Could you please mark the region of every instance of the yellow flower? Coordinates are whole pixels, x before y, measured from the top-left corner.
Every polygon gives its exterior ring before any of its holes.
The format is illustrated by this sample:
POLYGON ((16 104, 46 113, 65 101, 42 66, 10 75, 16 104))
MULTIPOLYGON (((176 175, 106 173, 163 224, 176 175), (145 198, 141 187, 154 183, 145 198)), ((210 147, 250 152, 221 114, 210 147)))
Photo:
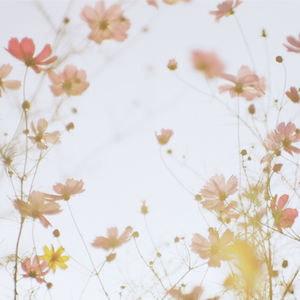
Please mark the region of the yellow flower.
POLYGON ((51 245, 51 250, 46 246, 43 247, 45 253, 46 254, 40 257, 41 259, 46 261, 52 270, 54 274, 56 270, 56 265, 63 269, 66 269, 67 267, 68 266, 64 263, 69 260, 69 256, 62 256, 60 255, 64 252, 64 248, 63 247, 59 247, 57 251, 55 251, 53 245, 51 245))

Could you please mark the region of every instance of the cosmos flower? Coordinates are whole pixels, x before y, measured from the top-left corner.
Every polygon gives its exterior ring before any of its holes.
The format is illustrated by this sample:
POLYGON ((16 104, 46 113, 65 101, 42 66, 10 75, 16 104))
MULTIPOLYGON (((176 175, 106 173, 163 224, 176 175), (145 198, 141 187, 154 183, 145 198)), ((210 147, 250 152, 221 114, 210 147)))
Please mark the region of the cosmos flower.
POLYGON ((59 96, 64 93, 69 96, 75 96, 80 95, 89 87, 89 83, 86 80, 86 72, 83 70, 78 70, 75 66, 67 65, 62 73, 58 73, 58 74, 52 71, 49 71, 48 74, 49 77, 52 82, 51 89, 55 96, 59 96))
POLYGON ((79 181, 72 178, 68 178, 70 179, 67 179, 65 184, 59 183, 53 186, 53 189, 58 195, 44 194, 48 201, 53 200, 70 200, 71 196, 74 195, 81 193, 82 193, 86 190, 83 189, 84 182, 81 180, 79 181))
POLYGON ((271 207, 272 213, 274 220, 274 226, 276 226, 278 230, 278 231, 282 232, 282 228, 287 228, 292 226, 296 217, 298 216, 298 212, 297 209, 287 208, 283 209, 287 202, 289 197, 287 194, 282 195, 278 200, 278 203, 277 200, 277 193, 272 199, 270 207, 271 207))
POLYGON ((129 241, 130 240, 130 236, 132 232, 132 227, 128 226, 118 238, 118 231, 117 227, 112 227, 107 229, 107 237, 100 236, 96 237, 96 238, 92 244, 92 246, 96 247, 97 248, 101 248, 105 250, 114 249, 129 241))
POLYGON ((178 66, 178 64, 176 60, 174 59, 170 59, 167 65, 168 69, 172 71, 176 70, 178 66))
POLYGON ((229 16, 233 14, 234 14, 234 9, 242 3, 242 1, 240 0, 236 0, 235 4, 233 4, 233 0, 226 0, 217 6, 218 10, 214 11, 210 11, 210 14, 215 16, 216 18, 216 22, 219 22, 222 17, 229 16))
POLYGON ((219 237, 219 233, 213 228, 209 228, 209 238, 208 240, 201 235, 197 233, 193 236, 191 248, 193 252, 198 253, 201 258, 205 259, 209 258, 208 266, 219 267, 221 266, 220 261, 223 260, 230 260, 227 249, 230 243, 233 242, 234 236, 232 232, 228 229, 223 233, 222 237, 219 237))
POLYGON ((161 134, 157 134, 156 132, 156 135, 157 139, 160 145, 166 145, 169 141, 169 140, 173 135, 173 131, 170 129, 161 129, 161 134))
POLYGON ((37 257, 36 255, 31 263, 31 259, 28 257, 23 260, 21 264, 21 266, 24 272, 26 272, 26 274, 23 274, 23 277, 26 278, 32 278, 36 279, 39 283, 42 283, 46 281, 42 278, 49 272, 49 268, 48 270, 44 270, 49 267, 46 261, 40 263, 38 255, 37 257))
POLYGON ((46 253, 42 256, 40 258, 48 263, 50 269, 51 268, 54 274, 56 271, 56 266, 60 267, 62 269, 66 269, 67 267, 68 266, 64 263, 69 260, 69 256, 62 256, 63 251, 64 253, 64 248, 60 246, 56 252, 53 245, 51 245, 51 250, 46 246, 43 247, 44 253, 46 253))
POLYGON ((24 62, 27 67, 31 67, 36 73, 40 73, 43 69, 39 66, 49 65, 57 59, 57 56, 50 58, 52 51, 51 47, 48 43, 43 49, 37 56, 33 57, 35 52, 35 46, 32 39, 28 38, 23 38, 20 43, 17 38, 12 38, 9 42, 8 49, 6 49, 9 53, 18 59, 24 62))
POLYGON ((61 212, 59 204, 55 202, 50 203, 46 201, 44 194, 38 191, 34 191, 29 195, 29 199, 28 202, 23 201, 18 199, 14 201, 14 205, 15 207, 20 213, 23 217, 31 217, 34 219, 38 218, 43 226, 47 228, 50 224, 50 223, 44 215, 49 215, 56 214, 60 212, 61 212))
POLYGON ((168 291, 168 294, 175 298, 177 300, 198 300, 203 292, 203 289, 199 286, 197 286, 193 288, 193 290, 189 293, 183 293, 180 288, 178 289, 173 288, 168 291))
POLYGON ((120 42, 125 40, 127 37, 127 32, 130 27, 130 21, 124 17, 122 9, 119 4, 115 4, 106 9, 104 1, 100 1, 96 3, 94 8, 87 5, 82 9, 81 13, 81 17, 88 25, 91 31, 88 37, 90 40, 94 40, 96 43, 101 44, 105 40, 112 39, 120 42))
POLYGON ((292 102, 297 103, 300 101, 300 97, 299 92, 295 87, 291 87, 290 90, 285 93, 286 95, 292 102))
POLYGON ((31 122, 31 128, 34 134, 34 136, 29 136, 29 138, 32 142, 32 143, 36 144, 38 149, 42 150, 46 150, 48 148, 47 144, 55 144, 60 143, 60 133, 59 131, 55 131, 51 133, 47 133, 46 131, 48 126, 48 122, 44 119, 39 119, 37 123, 37 127, 36 128, 33 122, 31 122))
POLYGON ((15 90, 20 88, 21 84, 21 82, 17 80, 5 80, 4 82, 4 78, 5 78, 8 76, 12 69, 12 66, 8 64, 5 64, 0 67, 0 98, 2 95, 2 91, 5 91, 5 89, 10 89, 15 90))
POLYGON ((209 180, 201 191, 201 195, 206 199, 206 201, 202 201, 202 205, 209 210, 220 210, 224 209, 224 202, 228 196, 234 194, 237 190, 237 186, 238 182, 236 177, 232 175, 227 181, 226 184, 224 175, 215 175, 209 180))
POLYGON ((226 74, 222 74, 222 78, 226 80, 230 81, 235 85, 228 85, 230 84, 223 85, 219 87, 219 93, 229 92, 231 97, 243 97, 249 101, 261 97, 265 95, 265 81, 263 77, 259 77, 252 71, 246 66, 241 66, 238 72, 237 76, 226 74))
POLYGON ((296 38, 292 36, 288 36, 287 39, 287 40, 290 45, 284 44, 284 45, 290 53, 291 52, 300 53, 300 33, 297 40, 296 38))
POLYGON ((224 65, 217 56, 214 52, 209 52, 198 50, 194 50, 192 53, 192 59, 194 67, 197 70, 204 73, 205 77, 208 79, 210 79, 218 77, 222 75, 224 69, 224 65))

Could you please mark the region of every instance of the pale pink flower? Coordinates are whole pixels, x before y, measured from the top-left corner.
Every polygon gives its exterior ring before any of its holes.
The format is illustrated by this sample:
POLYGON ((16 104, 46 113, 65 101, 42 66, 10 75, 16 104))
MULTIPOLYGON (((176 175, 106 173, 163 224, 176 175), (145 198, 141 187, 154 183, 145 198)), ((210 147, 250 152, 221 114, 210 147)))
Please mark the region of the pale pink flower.
POLYGON ((37 56, 33 57, 35 50, 35 46, 32 39, 28 38, 23 38, 20 43, 17 38, 10 39, 7 51, 15 57, 20 60, 24 62, 27 67, 31 67, 36 73, 40 73, 42 70, 40 66, 52 64, 50 63, 54 62, 57 58, 57 56, 50 58, 52 51, 51 47, 48 43, 43 49, 37 56))
POLYGON ((209 180, 201 191, 201 195, 207 200, 202 202, 202 205, 209 210, 214 210, 219 211, 224 209, 224 202, 228 196, 234 194, 237 190, 237 186, 238 182, 236 177, 232 175, 225 183, 225 179, 224 175, 215 175, 209 180))
POLYGON ((286 95, 292 102, 297 103, 300 101, 300 97, 299 92, 295 87, 291 87, 290 90, 291 91, 288 91, 285 93, 286 95))
POLYGON ((70 200, 71 196, 76 194, 83 193, 85 190, 83 188, 84 183, 81 179, 80 181, 70 178, 68 179, 67 179, 65 184, 59 183, 53 186, 53 189, 58 195, 45 194, 47 200, 70 200))
MULTIPOLYGON (((274 155, 280 155, 280 150, 282 149, 289 153, 289 154, 293 155, 293 153, 300 153, 300 149, 294 146, 291 144, 300 141, 300 134, 296 132, 296 127, 294 123, 290 122, 285 125, 285 123, 281 122, 273 132, 269 133, 264 141, 264 145, 268 151, 272 151, 274 155)), ((267 156, 272 158, 272 154, 268 153, 268 155, 267 156)))
POLYGON ((217 6, 217 9, 219 10, 214 11, 210 11, 210 14, 216 16, 216 22, 219 22, 222 17, 227 16, 234 14, 234 9, 242 3, 243 2, 239 0, 235 0, 235 4, 233 4, 234 1, 232 0, 226 0, 217 6))
POLYGON ((159 8, 158 4, 156 0, 147 0, 148 5, 153 6, 156 8, 159 8))
POLYGON ((231 219, 237 219, 241 216, 240 215, 237 210, 238 204, 236 201, 231 201, 229 204, 218 210, 219 209, 214 210, 218 213, 218 219, 219 219, 226 223, 229 223, 231 219))
POLYGON ((233 242, 234 236, 232 232, 228 229, 223 233, 222 237, 219 237, 219 233, 213 228, 209 228, 209 238, 208 240, 199 234, 198 233, 194 234, 192 241, 191 249, 196 253, 202 258, 205 259, 209 258, 208 266, 219 267, 221 266, 220 261, 223 260, 229 260, 230 258, 227 249, 228 245, 233 242))
POLYGON ((164 3, 167 4, 171 5, 176 4, 180 2, 186 2, 187 3, 192 1, 190 0, 163 0, 164 3))
POLYGON ((87 5, 82 9, 81 14, 81 18, 86 21, 91 31, 88 38, 95 41, 96 43, 101 44, 105 40, 112 39, 120 42, 125 40, 127 37, 127 32, 130 27, 130 21, 124 17, 122 9, 119 4, 115 4, 106 9, 105 8, 105 1, 100 1, 96 3, 94 8, 87 5))
POLYGON ((49 215, 56 214, 60 212, 61 212, 59 204, 55 202, 50 203, 46 201, 45 194, 37 191, 33 191, 29 196, 29 198, 28 202, 23 201, 18 199, 14 201, 14 205, 15 207, 20 213, 23 217, 31 217, 34 219, 38 218, 42 224, 43 226, 47 228, 50 224, 50 223, 44 215, 49 215))
POLYGON ((290 45, 284 44, 284 45, 290 53, 291 52, 300 53, 300 33, 297 40, 296 38, 292 36, 288 36, 287 39, 287 40, 290 45))
POLYGON ((168 291, 168 294, 178 300, 198 300, 203 292, 203 289, 199 286, 197 286, 193 288, 193 290, 189 293, 183 293, 181 290, 181 288, 177 289, 173 288, 168 291))
POLYGON ((37 127, 36 128, 33 122, 31 122, 31 128, 34 134, 34 136, 29 136, 29 138, 32 142, 36 144, 38 149, 42 150, 46 150, 48 148, 47 144, 55 144, 60 143, 60 132, 56 131, 49 133, 46 132, 48 126, 48 122, 44 119, 39 119, 37 123, 37 127))
POLYGON ((265 95, 265 81, 263 77, 259 77, 252 71, 251 71, 249 67, 245 66, 241 66, 238 72, 237 76, 227 74, 223 74, 222 77, 226 80, 231 81, 235 85, 223 85, 219 87, 219 92, 221 93, 229 91, 231 97, 239 97, 239 96, 243 97, 247 100, 252 100, 256 98, 261 97, 265 95))
POLYGON ((45 282, 44 278, 43 278, 49 271, 48 265, 46 261, 44 261, 41 263, 40 263, 38 255, 33 258, 33 260, 31 263, 31 259, 28 257, 23 260, 21 264, 23 271, 27 273, 22 275, 25 278, 32 278, 36 279, 39 283, 41 283, 45 282), (47 268, 48 268, 48 270, 44 270, 47 268))
POLYGON ((118 235, 119 235, 117 227, 112 227, 107 229, 107 237, 100 236, 96 237, 92 245, 93 246, 97 248, 101 248, 105 250, 114 249, 129 241, 132 231, 132 227, 128 226, 119 237, 118 235))
POLYGON ((224 69, 224 65, 214 52, 209 52, 198 50, 194 50, 192 53, 192 58, 195 69, 199 71, 204 73, 204 74, 207 79, 211 79, 222 75, 224 69))
POLYGON ((172 130, 170 129, 161 129, 161 134, 159 134, 155 133, 158 141, 160 145, 166 145, 169 141, 169 140, 173 135, 174 134, 172 130))
POLYGON ((51 89, 55 96, 59 96, 64 93, 69 96, 75 96, 80 95, 89 87, 89 83, 86 80, 86 72, 83 70, 78 70, 75 66, 67 65, 64 69, 64 71, 58 74, 52 71, 49 71, 48 74, 49 77, 52 82, 51 89))
POLYGON ((0 67, 0 98, 2 95, 2 91, 5 91, 6 88, 9 89, 15 90, 20 88, 21 84, 21 82, 17 80, 4 80, 6 81, 2 80, 7 77, 11 71, 12 70, 12 66, 8 64, 5 64, 0 67))
POLYGON ((172 71, 176 70, 178 66, 178 64, 176 60, 174 59, 170 59, 167 65, 168 69, 172 71))
POLYGON ((298 212, 297 209, 287 208, 283 209, 287 202, 289 197, 287 194, 282 195, 278 200, 278 203, 276 203, 277 199, 277 193, 272 199, 270 208, 271 206, 272 213, 274 220, 274 224, 277 228, 279 232, 282 232, 282 228, 288 228, 292 226, 296 217, 298 216, 298 212))

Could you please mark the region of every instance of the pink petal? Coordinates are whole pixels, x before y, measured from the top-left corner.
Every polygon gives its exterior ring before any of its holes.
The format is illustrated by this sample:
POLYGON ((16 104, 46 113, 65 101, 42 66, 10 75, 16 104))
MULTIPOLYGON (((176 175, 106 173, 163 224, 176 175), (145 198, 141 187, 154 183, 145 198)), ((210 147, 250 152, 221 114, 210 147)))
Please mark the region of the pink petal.
POLYGON ((22 52, 20 44, 17 38, 14 38, 10 39, 7 51, 11 54, 18 59, 23 60, 23 52, 22 52))
POLYGON ((52 52, 51 46, 48 43, 43 49, 34 59, 37 64, 41 63, 41 61, 42 61, 50 56, 52 52))
POLYGON ((8 76, 8 75, 11 71, 12 70, 12 66, 8 64, 5 64, 1 66, 0 69, 0 79, 2 79, 8 76))
POLYGON ((286 194, 285 194, 281 196, 278 201, 277 208, 280 210, 284 209, 283 208, 286 204, 288 200, 289 196, 286 194))
POLYGON ((21 50, 23 54, 23 58, 29 58, 33 57, 35 50, 35 46, 32 39, 28 38, 23 38, 20 44, 21 50))

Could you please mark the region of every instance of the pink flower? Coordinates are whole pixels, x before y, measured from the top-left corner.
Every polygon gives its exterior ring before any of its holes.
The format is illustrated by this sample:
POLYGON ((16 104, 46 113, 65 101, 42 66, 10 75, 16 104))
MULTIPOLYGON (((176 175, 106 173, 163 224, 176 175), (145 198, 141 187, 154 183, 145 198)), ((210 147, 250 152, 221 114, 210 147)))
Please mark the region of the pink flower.
POLYGON ((232 175, 228 180, 226 184, 224 175, 215 175, 209 180, 201 191, 201 195, 207 200, 202 202, 202 205, 206 208, 210 210, 216 210, 218 211, 224 209, 224 202, 228 196, 234 194, 237 190, 237 186, 238 182, 236 177, 232 175))
POLYGON ((287 194, 282 195, 279 199, 277 204, 276 205, 277 197, 277 193, 272 199, 270 208, 271 206, 272 213, 274 220, 274 224, 278 229, 279 232, 282 232, 282 228, 287 228, 292 226, 296 217, 298 216, 298 212, 297 209, 293 209, 289 208, 283 209, 287 202, 289 197, 287 194))
POLYGON ((246 66, 242 66, 239 70, 237 76, 227 74, 223 74, 222 77, 226 80, 230 81, 234 83, 234 85, 223 85, 219 87, 219 92, 221 93, 229 91, 231 97, 236 97, 240 96, 245 98, 247 100, 252 100, 258 97, 262 97, 265 93, 265 81, 263 77, 260 78, 246 66))
POLYGON ((174 59, 170 59, 167 65, 168 69, 172 71, 176 70, 178 66, 178 64, 176 60, 174 59))
POLYGON ((158 141, 160 145, 166 145, 169 141, 169 140, 173 135, 173 131, 169 129, 161 129, 161 134, 159 135, 156 133, 155 132, 158 141))
POLYGON ((166 4, 172 5, 177 3, 181 1, 182 2, 186 2, 187 3, 192 1, 190 0, 164 0, 162 1, 166 4))
POLYGON ((35 46, 32 39, 28 38, 23 38, 20 43, 17 38, 10 39, 7 51, 15 57, 20 60, 24 62, 27 67, 31 67, 37 73, 39 73, 43 70, 39 67, 42 65, 49 65, 57 59, 57 56, 47 59, 51 55, 52 51, 51 47, 48 43, 39 54, 35 57, 33 57, 35 50, 35 46))
POLYGON ((291 87, 290 90, 291 91, 288 91, 285 93, 286 95, 292 102, 297 103, 300 101, 300 96, 298 91, 295 87, 291 87))
POLYGON ((208 240, 199 234, 198 233, 194 234, 192 241, 191 249, 196 253, 202 258, 205 259, 209 258, 208 266, 219 267, 221 266, 220 261, 223 260, 229 260, 230 258, 227 249, 228 245, 233 241, 234 235, 228 228, 220 238, 218 232, 213 228, 209 228, 209 238, 208 240))
POLYGON ((52 86, 50 87, 52 91, 55 96, 59 96, 64 93, 70 96, 75 96, 80 95, 89 87, 89 83, 86 80, 86 72, 83 70, 78 70, 75 66, 67 65, 63 72, 57 74, 52 71, 49 71, 48 74, 49 77, 52 82, 52 86))
POLYGON ((51 133, 46 133, 45 130, 46 132, 48 126, 48 122, 44 119, 39 119, 37 123, 37 129, 35 126, 33 122, 31 122, 31 128, 34 134, 34 136, 29 136, 29 138, 32 142, 36 144, 38 149, 42 150, 46 150, 48 148, 47 143, 54 144, 60 143, 60 133, 59 131, 55 131, 51 133))
POLYGON ((84 7, 81 12, 81 18, 86 21, 91 31, 88 38, 95 41, 96 43, 101 44, 104 40, 113 39, 120 42, 125 40, 127 37, 127 31, 130 27, 130 21, 124 17, 122 9, 119 4, 115 4, 111 6, 107 9, 105 9, 105 1, 100 1, 96 3, 95 8, 88 6, 84 7))
POLYGON ((6 88, 9 89, 15 90, 20 88, 21 84, 21 82, 17 80, 8 80, 4 81, 3 79, 8 76, 12 69, 12 66, 8 64, 5 64, 0 67, 0 98, 2 95, 2 89, 4 92, 6 88))
POLYGON ((56 214, 60 212, 61 212, 59 204, 55 202, 46 202, 45 194, 37 191, 33 191, 29 196, 29 198, 28 202, 23 201, 18 199, 14 201, 14 205, 15 207, 20 213, 24 218, 27 217, 31 217, 34 219, 39 218, 39 219, 43 226, 47 228, 50 224, 51 225, 44 215, 49 215, 56 214))
POLYGON ((300 33, 298 36, 298 40, 292 36, 288 36, 287 39, 287 40, 290 45, 288 45, 284 44, 284 45, 290 53, 291 52, 300 53, 300 33))
POLYGON ((44 270, 48 267, 48 265, 46 261, 44 261, 41 263, 40 263, 38 255, 37 257, 36 255, 31 263, 31 259, 29 257, 25 258, 21 264, 23 271, 27 273, 22 276, 25 278, 34 278, 40 283, 42 283, 46 281, 42 278, 49 272, 49 268, 48 270, 44 270))
POLYGON ((92 246, 93 246, 97 248, 101 248, 105 250, 114 249, 129 241, 132 230, 132 227, 128 226, 120 236, 118 238, 118 231, 117 227, 112 227, 107 229, 107 238, 102 236, 97 236, 92 244, 92 246))
POLYGON ((223 72, 224 68, 223 64, 214 52, 209 52, 198 50, 194 50, 192 53, 192 58, 195 69, 199 71, 203 72, 206 78, 210 79, 221 76, 223 72))
POLYGON ((216 16, 216 22, 219 22, 222 17, 227 16, 234 14, 234 9, 242 3, 242 1, 238 0, 236 0, 235 5, 233 4, 233 0, 226 0, 217 6, 218 10, 214 11, 210 11, 210 14, 216 16))
POLYGON ((153 6, 156 8, 158 8, 159 7, 157 1, 155 0, 147 0, 148 5, 153 6))
POLYGON ((177 289, 173 288, 168 291, 168 294, 175 298, 175 299, 180 300, 198 300, 203 292, 203 290, 200 286, 195 286, 191 292, 186 294, 182 293, 181 288, 177 289))
MULTIPOLYGON (((295 124, 291 122, 287 123, 287 125, 286 126, 284 122, 281 122, 273 132, 269 133, 264 141, 264 144, 267 150, 272 151, 276 155, 280 155, 280 150, 282 149, 289 153, 289 154, 293 155, 293 151, 295 153, 300 153, 300 149, 294 146, 291 144, 300 141, 300 134, 296 132, 296 128, 295 124)), ((270 152, 269 155, 270 157, 270 152)))
POLYGON ((53 186, 53 189, 58 195, 45 194, 46 197, 48 201, 55 200, 70 200, 71 196, 76 194, 83 193, 84 191, 83 186, 84 184, 82 180, 79 181, 71 178, 72 179, 67 179, 65 184, 59 183, 53 186))

